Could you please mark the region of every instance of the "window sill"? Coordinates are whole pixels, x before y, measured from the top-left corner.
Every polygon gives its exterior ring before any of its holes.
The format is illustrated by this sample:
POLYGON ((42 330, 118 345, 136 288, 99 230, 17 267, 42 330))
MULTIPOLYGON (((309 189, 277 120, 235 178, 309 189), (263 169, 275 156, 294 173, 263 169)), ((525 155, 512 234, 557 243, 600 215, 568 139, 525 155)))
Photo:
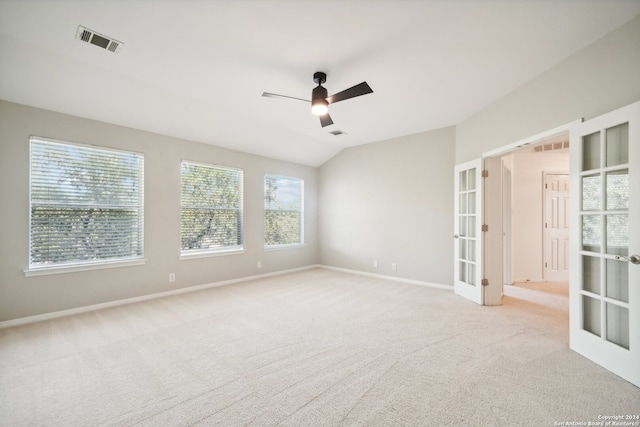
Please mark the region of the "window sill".
POLYGON ((281 250, 296 249, 300 249, 306 246, 306 244, 304 243, 297 243, 293 244, 273 245, 265 245, 264 248, 265 251, 276 251, 281 250))
POLYGON ((136 260, 103 262, 58 266, 50 266, 36 267, 24 270, 25 277, 29 277, 69 273, 102 269, 126 267, 146 264, 147 259, 134 259, 136 260))
POLYGON ((244 253, 244 249, 230 249, 228 250, 223 250, 208 252, 198 252, 182 254, 179 256, 179 260, 184 260, 205 258, 222 256, 242 254, 244 253))

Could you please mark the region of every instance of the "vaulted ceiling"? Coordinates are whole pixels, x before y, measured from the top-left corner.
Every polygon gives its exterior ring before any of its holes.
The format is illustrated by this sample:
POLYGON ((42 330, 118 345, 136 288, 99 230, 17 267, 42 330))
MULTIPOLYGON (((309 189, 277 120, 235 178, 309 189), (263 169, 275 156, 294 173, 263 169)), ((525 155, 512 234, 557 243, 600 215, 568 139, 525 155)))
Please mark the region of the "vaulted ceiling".
POLYGON ((462 121, 569 56, 640 14, 640 0, 325 0, 321 2, 304 0, 88 0, 0 0, 0 99, 260 155, 316 166, 328 160, 343 148, 454 125, 462 121), (375 93, 329 106, 334 125, 322 128, 308 105, 298 101, 261 97, 264 91, 310 100, 314 71, 326 72, 329 95, 366 80, 375 93), (116 54, 74 38, 80 25, 124 43, 116 54), (337 137, 329 132, 338 130, 345 133, 337 137))

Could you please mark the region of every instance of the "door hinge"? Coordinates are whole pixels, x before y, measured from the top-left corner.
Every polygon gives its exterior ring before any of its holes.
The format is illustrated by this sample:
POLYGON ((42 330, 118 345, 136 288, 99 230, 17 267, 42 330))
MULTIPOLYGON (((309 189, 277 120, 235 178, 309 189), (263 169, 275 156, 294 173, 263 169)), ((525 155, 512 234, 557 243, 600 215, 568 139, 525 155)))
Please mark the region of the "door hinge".
POLYGON ((488 230, 489 229, 487 224, 483 224, 481 229, 483 233, 484 232, 487 232, 488 230))
POLYGON ((484 278, 483 280, 482 278, 481 285, 484 286, 488 286, 489 284, 489 283, 488 279, 484 278))
POLYGON ((481 175, 483 178, 487 178, 489 175, 489 171, 487 169, 483 169, 481 173, 481 175))

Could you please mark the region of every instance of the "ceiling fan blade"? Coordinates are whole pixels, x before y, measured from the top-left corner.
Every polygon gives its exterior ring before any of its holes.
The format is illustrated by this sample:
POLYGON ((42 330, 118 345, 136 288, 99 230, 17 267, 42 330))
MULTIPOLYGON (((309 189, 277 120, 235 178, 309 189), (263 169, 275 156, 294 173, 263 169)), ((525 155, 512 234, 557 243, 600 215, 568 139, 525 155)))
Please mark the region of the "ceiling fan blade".
POLYGON ((347 89, 337 93, 327 98, 328 103, 330 104, 345 100, 374 92, 369 85, 365 81, 359 84, 347 89))
POLYGON ((334 124, 328 112, 326 114, 318 116, 320 117, 321 126, 324 127, 334 124))
POLYGON ((304 99, 289 96, 276 94, 271 93, 263 92, 262 96, 264 97, 279 98, 292 99, 301 101, 309 103, 312 101, 304 99))

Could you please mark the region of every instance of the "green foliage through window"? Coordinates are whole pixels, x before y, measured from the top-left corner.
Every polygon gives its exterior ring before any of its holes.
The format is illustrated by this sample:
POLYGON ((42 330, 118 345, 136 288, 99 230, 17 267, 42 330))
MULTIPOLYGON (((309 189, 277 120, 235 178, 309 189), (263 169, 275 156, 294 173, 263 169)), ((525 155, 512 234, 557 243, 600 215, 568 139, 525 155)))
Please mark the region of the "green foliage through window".
POLYGON ((271 175, 265 175, 264 184, 264 209, 265 213, 264 222, 265 244, 269 246, 276 245, 299 244, 304 242, 303 226, 304 186, 304 181, 297 178, 286 177, 271 175))
POLYGON ((30 230, 30 268, 89 263, 143 258, 143 156, 139 154, 54 141, 33 137, 29 140, 31 145, 30 230))
POLYGON ((181 248, 182 254, 205 252, 212 252, 233 249, 241 249, 243 244, 242 219, 242 198, 243 172, 237 169, 225 168, 187 162, 183 162, 181 169, 181 248))

